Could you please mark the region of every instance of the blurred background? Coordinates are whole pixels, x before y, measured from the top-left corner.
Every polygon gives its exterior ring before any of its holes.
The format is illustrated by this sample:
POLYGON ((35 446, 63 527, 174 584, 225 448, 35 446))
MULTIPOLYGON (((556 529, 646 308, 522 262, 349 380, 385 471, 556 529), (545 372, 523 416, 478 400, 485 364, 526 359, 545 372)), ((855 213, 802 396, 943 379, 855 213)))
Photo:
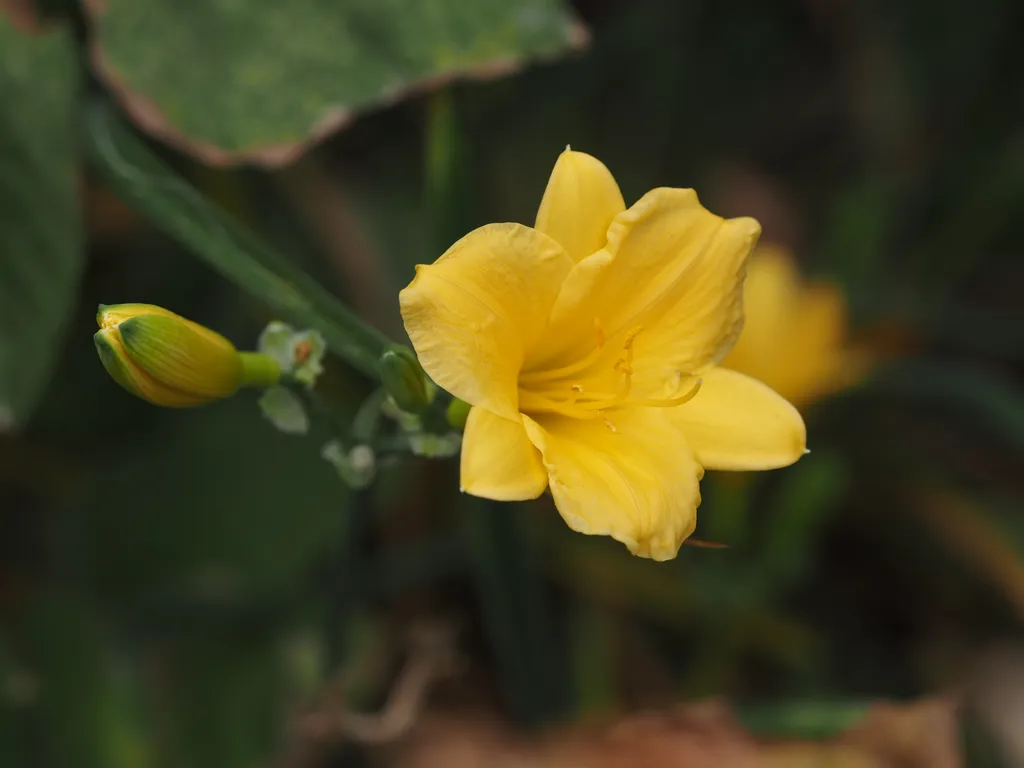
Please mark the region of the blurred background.
MULTIPOLYGON (((1024 203, 1024 6, 1017 0, 738 0, 504 0, 232 2, 0 0, 0 588, 0 766, 103 768, 430 766, 1024 766, 1024 317, 1020 224, 1024 203), (795 401, 807 420, 811 454, 789 469, 754 475, 707 473, 695 539, 667 564, 633 558, 615 541, 572 534, 547 500, 503 506, 459 495, 456 460, 399 459, 386 463, 369 489, 351 491, 321 456, 322 435, 286 436, 261 417, 251 392, 198 410, 164 411, 129 396, 103 372, 92 343, 97 303, 146 302, 171 308, 250 348, 274 312, 194 256, 223 248, 208 210, 224 211, 396 340, 404 339, 396 298, 417 263, 432 261, 468 229, 493 221, 532 222, 552 164, 567 143, 605 161, 630 204, 654 186, 694 187, 714 213, 758 217, 765 231, 747 283, 748 329, 728 364, 761 378, 795 401), (118 135, 165 164, 148 178, 128 167, 118 135)), ((334 360, 317 387, 342 414, 354 414, 373 384, 334 360)))

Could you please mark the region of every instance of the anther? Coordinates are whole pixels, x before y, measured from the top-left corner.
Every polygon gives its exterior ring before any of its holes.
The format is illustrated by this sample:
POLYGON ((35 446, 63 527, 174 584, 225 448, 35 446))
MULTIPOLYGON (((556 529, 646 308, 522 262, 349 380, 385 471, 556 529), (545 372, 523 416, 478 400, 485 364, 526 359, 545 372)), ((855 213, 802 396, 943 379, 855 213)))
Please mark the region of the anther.
POLYGON ((643 326, 638 325, 629 331, 623 341, 623 349, 627 350, 631 350, 634 342, 637 337, 643 330, 643 326))
POLYGON ((613 423, 609 420, 605 419, 603 422, 605 426, 609 429, 609 431, 613 433, 617 433, 617 429, 613 423))
POLYGON ((576 394, 581 396, 584 395, 584 389, 581 385, 577 384, 573 384, 570 389, 576 394))
POLYGON ((600 349, 605 345, 606 339, 604 328, 599 318, 595 316, 594 321, 594 327, 596 338, 597 347, 600 349))

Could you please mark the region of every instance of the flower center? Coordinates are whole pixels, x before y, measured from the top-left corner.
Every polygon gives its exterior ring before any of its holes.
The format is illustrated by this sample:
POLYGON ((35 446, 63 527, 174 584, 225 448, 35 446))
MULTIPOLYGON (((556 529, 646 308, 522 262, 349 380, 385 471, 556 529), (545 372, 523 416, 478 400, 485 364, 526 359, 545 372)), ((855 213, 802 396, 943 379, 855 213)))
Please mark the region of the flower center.
MULTIPOLYGON (((684 377, 693 377, 677 371, 674 393, 666 398, 631 397, 634 374, 634 343, 644 329, 639 325, 632 328, 622 337, 620 354, 612 365, 613 379, 617 384, 615 391, 601 391, 600 386, 592 390, 574 379, 590 371, 606 354, 607 337, 599 318, 594 318, 595 347, 587 355, 572 363, 555 368, 526 372, 519 377, 520 410, 524 412, 548 412, 581 419, 604 418, 607 426, 614 432, 616 427, 605 417, 605 411, 627 406, 674 407, 690 401, 699 391, 702 381, 698 378, 690 388, 680 394, 684 377)), ((608 377, 590 375, 589 379, 603 379, 606 385, 608 377)))

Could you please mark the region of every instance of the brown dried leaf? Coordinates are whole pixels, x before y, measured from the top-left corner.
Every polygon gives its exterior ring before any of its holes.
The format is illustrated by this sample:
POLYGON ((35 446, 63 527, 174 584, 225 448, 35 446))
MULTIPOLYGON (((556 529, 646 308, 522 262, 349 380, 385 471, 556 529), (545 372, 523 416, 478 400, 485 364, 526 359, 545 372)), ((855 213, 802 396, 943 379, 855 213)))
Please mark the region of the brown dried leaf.
POLYGON ((935 699, 907 705, 878 704, 856 725, 830 742, 761 742, 742 729, 724 703, 710 702, 683 706, 669 712, 634 715, 609 726, 578 726, 557 731, 542 739, 531 740, 492 719, 485 719, 475 715, 438 717, 423 721, 409 740, 400 749, 394 764, 406 768, 526 768, 626 768, 633 765, 648 768, 903 768, 959 768, 955 706, 950 699, 935 699))
POLYGON ((13 27, 20 32, 27 34, 32 34, 40 32, 43 26, 32 0, 0 0, 0 13, 6 16, 13 27))

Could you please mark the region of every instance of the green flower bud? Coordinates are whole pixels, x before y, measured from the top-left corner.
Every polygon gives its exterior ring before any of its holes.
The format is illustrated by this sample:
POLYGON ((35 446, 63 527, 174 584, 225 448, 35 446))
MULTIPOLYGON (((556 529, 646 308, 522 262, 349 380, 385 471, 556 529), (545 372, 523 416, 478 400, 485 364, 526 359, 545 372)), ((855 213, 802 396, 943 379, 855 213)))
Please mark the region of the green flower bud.
POLYGON ((334 466, 339 476, 348 486, 354 489, 366 488, 372 481, 376 473, 376 455, 372 448, 366 445, 360 444, 347 451, 339 441, 333 439, 322 447, 321 456, 334 466))
POLYGON ((449 425, 455 429, 460 431, 464 429, 471 408, 470 404, 457 398, 453 398, 449 404, 446 411, 446 418, 449 425))
POLYGON ((325 341, 320 333, 313 329, 297 331, 287 324, 279 321, 271 321, 261 334, 258 343, 259 352, 267 354, 274 358, 280 367, 282 373, 309 387, 313 386, 324 369, 322 364, 327 350, 325 341))
POLYGON ((168 407, 184 407, 200 405, 230 396, 242 385, 266 387, 275 384, 280 376, 279 365, 268 355, 238 352, 228 340, 213 331, 159 307, 142 304, 124 304, 112 306, 100 305, 97 319, 100 329, 93 338, 102 363, 110 375, 126 390, 156 405, 168 407))
POLYGON ((414 455, 435 459, 449 458, 458 454, 461 445, 462 435, 454 432, 443 435, 422 432, 409 435, 408 440, 410 449, 414 455))
POLYGON ((435 390, 433 386, 428 380, 415 354, 406 347, 395 345, 389 347, 382 355, 378 363, 378 368, 383 386, 400 410, 415 414, 422 413, 432 402, 435 390))

